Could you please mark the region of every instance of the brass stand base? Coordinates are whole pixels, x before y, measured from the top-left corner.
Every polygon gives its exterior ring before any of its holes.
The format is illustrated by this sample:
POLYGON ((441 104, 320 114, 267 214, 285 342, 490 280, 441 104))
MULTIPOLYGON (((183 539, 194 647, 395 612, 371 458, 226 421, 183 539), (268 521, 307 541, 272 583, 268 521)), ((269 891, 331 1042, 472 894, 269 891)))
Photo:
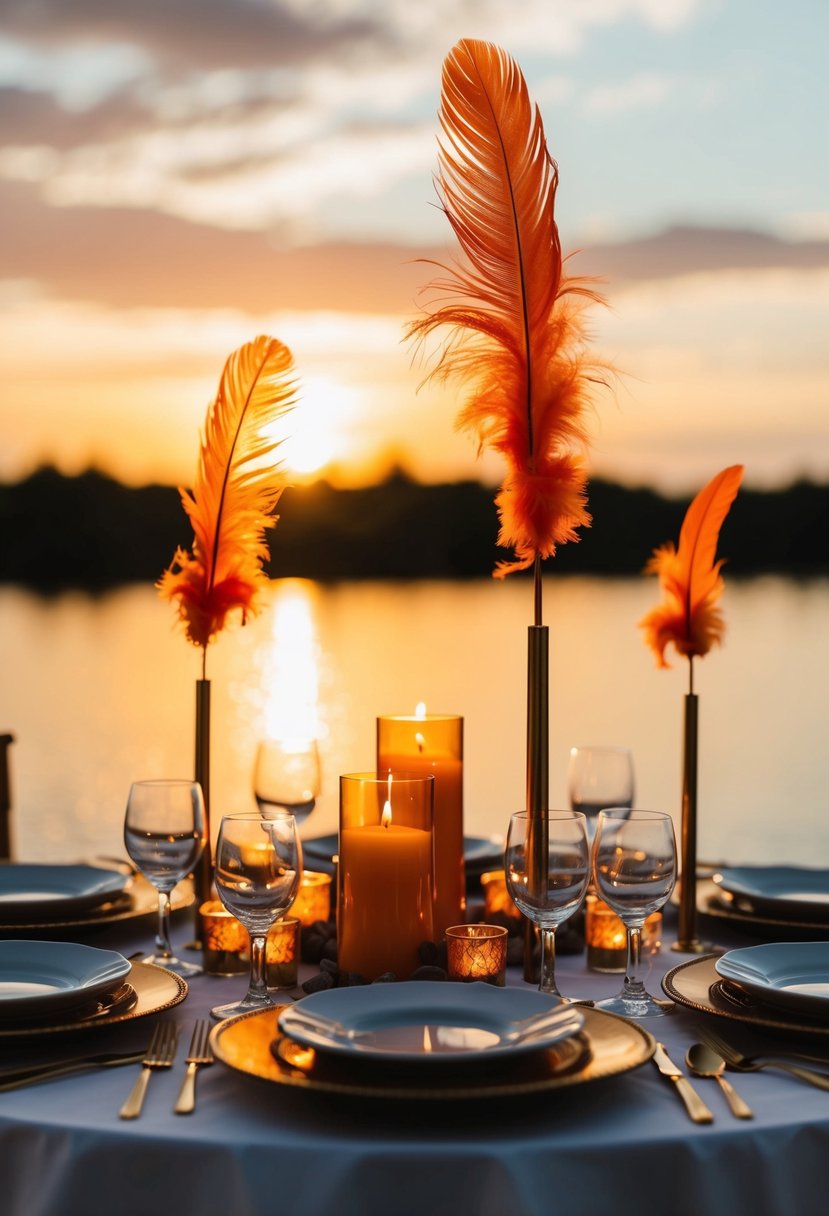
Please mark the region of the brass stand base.
POLYGON ((689 941, 678 941, 671 944, 670 949, 675 952, 695 954, 700 954, 711 953, 714 949, 712 945, 702 943, 697 939, 689 941))

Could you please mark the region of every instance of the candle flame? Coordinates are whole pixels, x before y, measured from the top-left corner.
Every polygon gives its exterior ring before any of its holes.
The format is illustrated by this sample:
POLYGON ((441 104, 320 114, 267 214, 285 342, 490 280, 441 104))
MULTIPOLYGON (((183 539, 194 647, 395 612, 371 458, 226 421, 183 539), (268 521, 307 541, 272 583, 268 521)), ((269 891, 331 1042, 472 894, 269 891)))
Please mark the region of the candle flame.
POLYGON ((426 707, 425 703, 421 701, 417 703, 415 710, 415 717, 418 719, 425 719, 426 715, 426 707))
POLYGON ((381 826, 388 828, 392 820, 392 807, 391 803, 392 787, 392 783, 393 779, 391 771, 389 769, 388 778, 388 786, 387 799, 384 806, 381 818, 381 826))
POLYGON ((424 747, 425 741, 423 734, 420 732, 416 732, 415 739, 417 746, 419 751, 422 752, 424 747))

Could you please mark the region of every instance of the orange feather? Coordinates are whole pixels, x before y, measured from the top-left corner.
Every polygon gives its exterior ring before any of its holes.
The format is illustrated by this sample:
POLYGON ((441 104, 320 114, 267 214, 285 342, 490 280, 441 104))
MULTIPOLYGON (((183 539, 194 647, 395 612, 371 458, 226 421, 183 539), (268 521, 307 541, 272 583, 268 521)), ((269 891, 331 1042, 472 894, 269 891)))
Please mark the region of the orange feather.
POLYGON ((267 580, 261 568, 269 553, 264 531, 276 524, 275 509, 285 485, 271 456, 279 443, 266 430, 297 401, 291 351, 276 339, 261 336, 237 349, 226 361, 217 395, 208 410, 193 493, 180 489, 181 499, 194 531, 192 554, 179 547, 170 566, 157 584, 161 597, 176 602, 188 639, 203 649, 222 630, 230 612, 240 609, 243 621, 257 609, 258 593, 267 580))
POLYGON ((724 632, 724 623, 717 604, 724 587, 721 572, 722 560, 716 561, 716 552, 721 526, 737 494, 743 474, 743 465, 733 465, 721 471, 700 491, 688 508, 680 533, 678 550, 671 541, 656 549, 646 568, 646 573, 657 573, 665 599, 661 604, 644 617, 639 626, 645 631, 645 641, 654 650, 659 667, 669 667, 664 655, 667 645, 672 643, 678 653, 690 658, 706 655, 713 645, 720 643, 724 632))
POLYGON ((580 454, 587 440, 583 414, 598 365, 588 364, 584 351, 583 313, 588 302, 601 300, 584 279, 565 277, 554 210, 558 173, 547 147, 540 113, 530 100, 523 74, 509 55, 491 44, 464 38, 453 49, 443 63, 438 187, 443 209, 460 244, 464 259, 430 285, 442 303, 409 325, 407 336, 423 339, 440 326, 453 332, 431 375, 467 380, 469 388, 456 425, 477 435, 480 450, 488 446, 505 457, 508 471, 496 500, 501 527, 497 543, 515 550, 516 560, 496 567, 499 577, 553 554, 558 544, 578 539, 575 529, 591 523, 586 508, 586 474, 580 454))

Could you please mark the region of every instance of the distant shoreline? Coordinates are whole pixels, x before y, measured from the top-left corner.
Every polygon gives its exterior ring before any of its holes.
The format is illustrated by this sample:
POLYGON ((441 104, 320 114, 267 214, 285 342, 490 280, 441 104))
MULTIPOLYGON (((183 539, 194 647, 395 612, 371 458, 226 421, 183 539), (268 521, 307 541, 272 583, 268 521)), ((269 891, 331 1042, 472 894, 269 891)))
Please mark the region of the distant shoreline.
MULTIPOLYGON (((305 577, 328 582, 367 579, 467 579, 490 575, 496 562, 510 553, 496 546, 498 526, 493 489, 471 481, 425 486, 398 472, 381 485, 338 491, 325 482, 286 489, 280 504, 280 522, 270 537, 271 558, 267 572, 272 577, 305 577)), ((46 466, 18 483, 0 485, 0 582, 51 592, 74 588, 100 590, 135 582, 154 582, 170 562, 177 545, 191 546, 192 534, 175 488, 166 486, 128 487, 94 470, 69 478, 46 466)), ((829 486, 802 481, 778 491, 741 490, 721 532, 719 552, 727 561, 730 577, 778 572, 803 578, 829 576, 829 486)), ((654 547, 676 537, 690 497, 672 500, 651 489, 629 488, 599 478, 589 484, 589 508, 594 521, 579 543, 562 546, 544 569, 550 573, 618 576, 640 574, 654 547)))

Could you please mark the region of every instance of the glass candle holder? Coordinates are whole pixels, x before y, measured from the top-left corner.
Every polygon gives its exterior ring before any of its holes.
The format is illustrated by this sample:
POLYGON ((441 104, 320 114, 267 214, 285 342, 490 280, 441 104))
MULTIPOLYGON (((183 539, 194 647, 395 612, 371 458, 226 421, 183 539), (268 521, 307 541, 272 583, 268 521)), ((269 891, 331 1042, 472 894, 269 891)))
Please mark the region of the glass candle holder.
POLYGON ((521 914, 508 891, 504 870, 496 870, 483 873, 480 880, 484 896, 485 913, 488 918, 498 915, 507 917, 518 925, 521 920, 521 914))
POLYGON ((482 981, 501 987, 505 986, 508 932, 505 927, 482 924, 450 926, 445 933, 447 948, 447 967, 450 980, 459 980, 465 982, 482 981))
POLYGON ((414 774, 434 776, 434 940, 441 940, 446 928, 462 921, 466 907, 463 811, 463 718, 457 715, 424 713, 377 717, 377 772, 383 774, 400 770, 414 774))
POLYGON ((199 911, 204 973, 214 975, 233 975, 247 972, 249 967, 247 953, 249 946, 249 937, 246 929, 224 906, 219 900, 211 900, 201 904, 199 911))
POLYGON ((287 916, 273 924, 267 936, 265 972, 268 988, 289 989, 296 986, 298 977, 298 962, 300 951, 300 921, 294 916, 287 916))
POLYGON ((303 872, 297 897, 289 910, 290 914, 298 919, 301 925, 309 926, 318 921, 328 921, 331 913, 331 899, 332 875, 308 870, 303 872))
MULTIPOLYGON (((623 922, 609 906, 596 896, 591 894, 586 897, 585 937, 587 946, 587 965, 590 970, 602 973, 624 973, 626 965, 626 931, 623 922)), ((661 948, 662 912, 653 912, 646 920, 641 933, 641 950, 643 955, 656 953, 661 948)))
POLYGON ((433 833, 432 828, 434 776, 395 772, 390 774, 358 773, 341 776, 337 924, 339 969, 358 974, 370 981, 390 971, 404 980, 419 966, 419 945, 433 938, 433 833))

